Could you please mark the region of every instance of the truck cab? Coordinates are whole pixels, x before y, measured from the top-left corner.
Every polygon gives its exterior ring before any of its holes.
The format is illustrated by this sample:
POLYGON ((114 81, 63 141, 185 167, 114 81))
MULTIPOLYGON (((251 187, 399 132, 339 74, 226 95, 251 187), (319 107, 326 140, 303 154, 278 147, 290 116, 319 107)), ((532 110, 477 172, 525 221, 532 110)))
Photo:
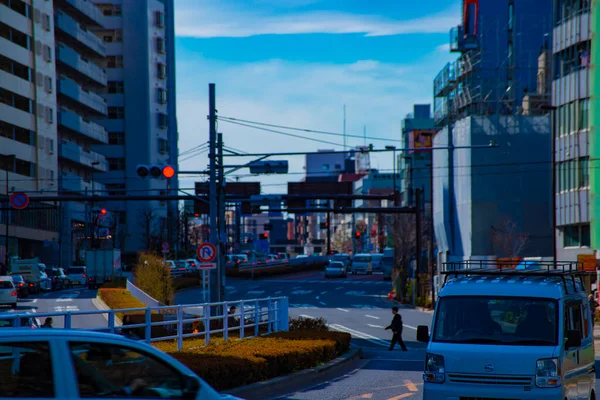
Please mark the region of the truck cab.
POLYGON ((427 326, 417 327, 417 340, 428 344, 424 372, 424 400, 476 398, 571 400, 595 399, 595 361, 592 316, 583 281, 584 272, 578 268, 578 263, 541 263, 539 269, 533 270, 504 269, 500 266, 466 261, 445 264, 445 282, 438 295, 430 334, 427 326))

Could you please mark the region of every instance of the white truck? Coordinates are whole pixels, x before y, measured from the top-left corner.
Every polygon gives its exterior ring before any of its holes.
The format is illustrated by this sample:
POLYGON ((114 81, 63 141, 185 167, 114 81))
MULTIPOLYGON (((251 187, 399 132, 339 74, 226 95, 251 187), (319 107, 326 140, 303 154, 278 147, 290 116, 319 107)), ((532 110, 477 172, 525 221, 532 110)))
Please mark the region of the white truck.
POLYGON ((119 249, 112 249, 110 250, 88 250, 85 257, 87 278, 87 284, 89 289, 97 288, 104 283, 112 281, 119 273, 121 269, 121 253, 119 249))
POLYGON ((38 293, 42 290, 51 290, 51 283, 46 274, 45 273, 46 266, 39 258, 25 259, 15 259, 17 258, 11 260, 9 267, 9 271, 10 275, 21 275, 25 281, 29 284, 29 290, 33 293, 38 293))

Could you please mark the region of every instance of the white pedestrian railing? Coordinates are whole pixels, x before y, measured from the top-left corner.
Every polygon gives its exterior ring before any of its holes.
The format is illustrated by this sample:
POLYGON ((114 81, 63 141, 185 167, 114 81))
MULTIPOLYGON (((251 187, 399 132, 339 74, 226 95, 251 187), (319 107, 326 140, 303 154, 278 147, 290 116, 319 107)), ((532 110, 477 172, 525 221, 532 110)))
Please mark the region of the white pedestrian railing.
POLYGON ((127 280, 126 289, 136 298, 144 304, 149 307, 156 307, 161 306, 161 303, 147 294, 132 283, 131 281, 127 280))
POLYGON ((184 338, 204 338, 206 346, 210 343, 211 335, 222 334, 224 340, 228 340, 230 334, 237 334, 240 339, 288 330, 288 318, 289 314, 287 297, 268 298, 210 303, 110 310, 66 311, 33 314, 23 313, 0 314, 0 320, 12 320, 12 326, 17 328, 24 326, 22 322, 30 318, 36 318, 41 322, 48 317, 53 318, 53 328, 76 329, 106 332, 125 335, 149 343, 168 340, 177 340, 177 350, 182 350, 184 338), (90 326, 90 316, 105 316, 105 323, 97 324, 102 326, 90 326), (123 325, 117 326, 118 314, 124 314, 123 325), (229 311, 232 306, 236 307, 235 312, 230 314, 229 311))

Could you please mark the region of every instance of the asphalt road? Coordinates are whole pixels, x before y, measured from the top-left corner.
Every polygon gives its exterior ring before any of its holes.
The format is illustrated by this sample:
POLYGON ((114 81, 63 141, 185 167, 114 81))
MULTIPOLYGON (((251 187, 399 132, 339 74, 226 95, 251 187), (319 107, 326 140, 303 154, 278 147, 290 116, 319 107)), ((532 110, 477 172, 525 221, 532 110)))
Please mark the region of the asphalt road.
MULTIPOLYGON (((76 288, 58 291, 41 293, 37 295, 31 295, 24 299, 19 299, 17 308, 14 312, 35 314, 70 311, 74 312, 79 311, 97 310, 92 300, 96 297, 97 290, 89 290, 85 287, 76 288)), ((71 321, 71 326, 78 329, 103 328, 107 327, 107 319, 101 314, 94 315, 73 315, 71 321)), ((56 328, 64 328, 64 317, 57 316, 53 318, 53 326, 56 328)), ((41 325, 44 321, 46 317, 39 317, 38 321, 41 325)), ((0 312, 13 312, 6 308, 1 308, 0 312)))

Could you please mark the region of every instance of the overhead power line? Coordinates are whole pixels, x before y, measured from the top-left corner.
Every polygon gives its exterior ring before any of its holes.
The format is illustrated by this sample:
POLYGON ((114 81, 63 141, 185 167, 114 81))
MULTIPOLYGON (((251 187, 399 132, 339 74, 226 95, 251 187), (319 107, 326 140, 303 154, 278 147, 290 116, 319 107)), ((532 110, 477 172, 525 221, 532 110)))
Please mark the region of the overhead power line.
POLYGON ((227 122, 232 122, 234 121, 263 126, 299 131, 310 133, 314 133, 333 136, 342 137, 346 136, 352 138, 375 140, 379 141, 394 142, 403 142, 402 140, 376 137, 361 135, 355 135, 339 133, 301 128, 272 124, 261 122, 252 121, 230 117, 220 116, 217 118, 227 122))
MULTIPOLYGON (((343 144, 326 141, 302 136, 276 130, 250 125, 244 123, 236 122, 228 120, 221 120, 224 122, 229 122, 227 123, 238 125, 255 129, 287 136, 301 139, 335 146, 344 147, 343 144)), ((349 145, 345 147, 350 147, 349 145)))

